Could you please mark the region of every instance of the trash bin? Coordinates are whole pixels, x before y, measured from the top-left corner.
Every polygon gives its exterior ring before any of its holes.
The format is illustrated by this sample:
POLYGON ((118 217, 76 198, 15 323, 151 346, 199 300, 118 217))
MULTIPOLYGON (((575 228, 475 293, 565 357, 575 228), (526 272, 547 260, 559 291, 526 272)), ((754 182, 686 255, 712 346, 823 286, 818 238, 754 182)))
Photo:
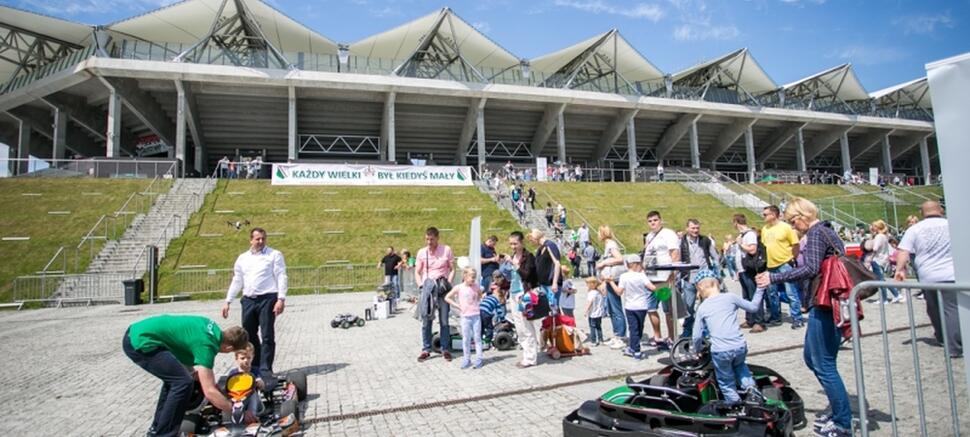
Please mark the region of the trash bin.
POLYGON ((144 289, 144 281, 141 279, 131 279, 123 281, 124 287, 124 305, 128 306, 141 304, 140 296, 144 289))

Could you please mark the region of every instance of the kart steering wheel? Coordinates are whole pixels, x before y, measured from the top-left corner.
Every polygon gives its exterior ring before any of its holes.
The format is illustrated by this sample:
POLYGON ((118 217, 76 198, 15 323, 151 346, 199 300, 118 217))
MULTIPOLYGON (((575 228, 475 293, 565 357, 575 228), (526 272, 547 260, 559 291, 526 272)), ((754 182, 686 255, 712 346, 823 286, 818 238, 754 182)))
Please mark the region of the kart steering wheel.
POLYGON ((681 338, 671 347, 670 354, 670 358, 673 366, 677 369, 684 372, 694 372, 702 369, 709 365, 711 361, 711 356, 709 352, 710 344, 705 338, 701 351, 691 351, 692 338, 681 338))

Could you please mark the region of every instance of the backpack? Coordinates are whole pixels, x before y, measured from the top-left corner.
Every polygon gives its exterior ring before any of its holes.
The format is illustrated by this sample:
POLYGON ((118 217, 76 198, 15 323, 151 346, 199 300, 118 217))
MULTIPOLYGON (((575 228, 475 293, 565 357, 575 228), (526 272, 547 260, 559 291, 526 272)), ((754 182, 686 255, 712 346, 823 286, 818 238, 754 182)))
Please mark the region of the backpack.
POLYGON ((511 194, 512 200, 517 202, 520 199, 521 193, 518 189, 514 189, 511 194))
POLYGON ((755 232, 757 239, 757 248, 756 253, 752 255, 741 249, 741 265, 743 270, 750 275, 761 273, 767 270, 767 259, 766 248, 761 241, 760 234, 753 230, 749 230, 745 232, 755 232))

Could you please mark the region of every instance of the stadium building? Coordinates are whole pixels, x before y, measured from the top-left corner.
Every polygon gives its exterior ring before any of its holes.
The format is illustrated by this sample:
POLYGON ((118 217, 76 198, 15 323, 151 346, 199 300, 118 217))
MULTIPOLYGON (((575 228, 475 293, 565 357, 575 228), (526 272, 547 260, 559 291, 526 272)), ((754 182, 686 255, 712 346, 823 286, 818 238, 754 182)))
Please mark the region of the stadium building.
POLYGON ((161 156, 181 160, 187 173, 211 174, 222 156, 261 155, 266 163, 304 160, 396 162, 424 159, 437 164, 534 161, 537 156, 590 167, 625 169, 664 165, 722 170, 744 180, 760 170, 842 172, 879 167, 881 172, 911 175, 928 182, 939 168, 932 109, 925 77, 869 94, 847 63, 785 85, 778 85, 745 48, 675 73, 661 72, 614 28, 536 59, 522 59, 487 37, 447 8, 354 43, 340 45, 258 0, 188 0, 115 23, 91 26, 0 6, 0 138, 21 158, 61 159, 76 156, 110 158, 161 156))

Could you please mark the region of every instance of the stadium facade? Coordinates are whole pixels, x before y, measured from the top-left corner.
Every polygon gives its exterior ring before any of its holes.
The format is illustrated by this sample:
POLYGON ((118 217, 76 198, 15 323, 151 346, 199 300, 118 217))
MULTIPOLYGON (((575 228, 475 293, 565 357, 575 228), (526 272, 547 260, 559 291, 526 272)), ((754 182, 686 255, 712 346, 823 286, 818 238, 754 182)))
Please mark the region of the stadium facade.
POLYGON ((221 157, 261 154, 266 162, 309 160, 405 162, 416 157, 440 164, 518 161, 525 162, 541 157, 594 167, 626 168, 657 165, 713 168, 750 174, 761 169, 841 172, 879 167, 883 173, 905 173, 926 180, 939 168, 932 109, 925 77, 869 94, 848 65, 838 66, 786 85, 777 85, 745 48, 673 74, 661 72, 615 29, 602 33, 558 51, 530 60, 514 56, 447 8, 346 46, 319 34, 258 0, 188 0, 107 25, 90 26, 0 6, 0 135, 20 157, 64 158, 76 155, 116 158, 157 153, 184 161, 186 169, 208 175, 221 157))

